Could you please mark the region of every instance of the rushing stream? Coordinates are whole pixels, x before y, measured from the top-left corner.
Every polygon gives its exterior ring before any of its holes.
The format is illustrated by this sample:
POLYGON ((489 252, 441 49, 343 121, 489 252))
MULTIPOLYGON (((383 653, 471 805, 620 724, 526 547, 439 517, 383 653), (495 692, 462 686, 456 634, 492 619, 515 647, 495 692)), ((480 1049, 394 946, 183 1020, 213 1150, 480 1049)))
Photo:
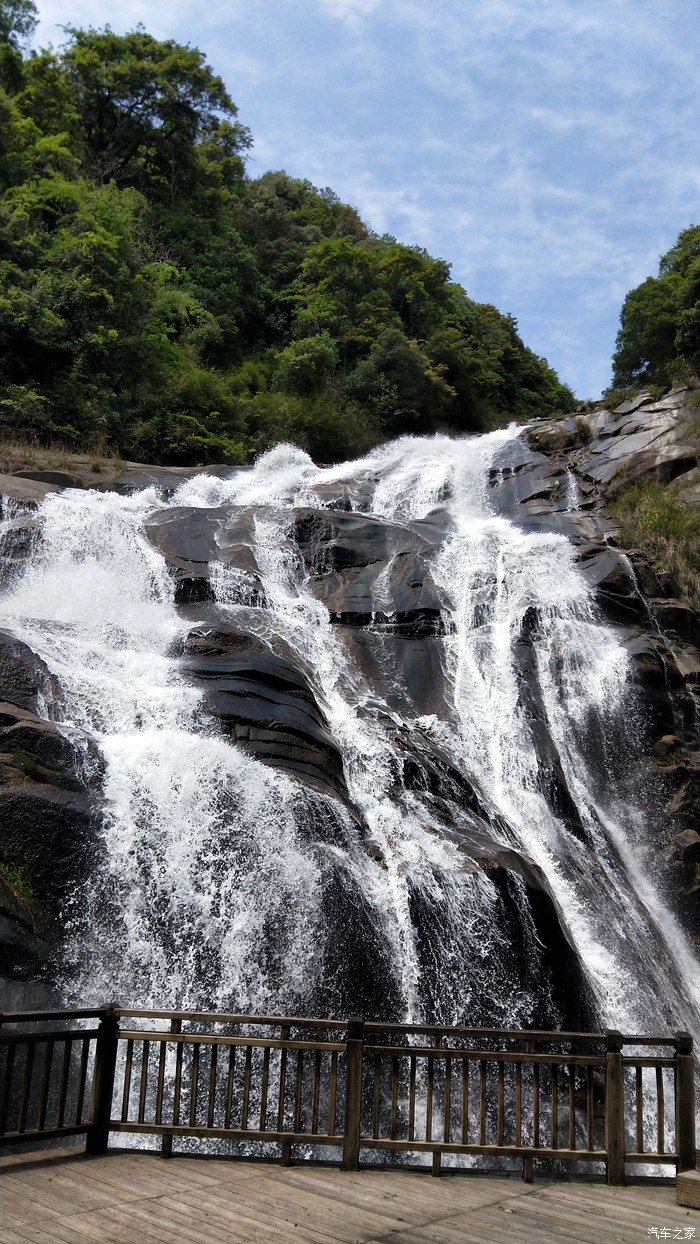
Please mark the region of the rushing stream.
POLYGON ((658 1027, 660 999, 672 1026, 699 1030, 700 991, 696 963, 654 883, 653 849, 636 778, 637 701, 630 686, 627 656, 614 631, 599 619, 569 543, 562 536, 526 533, 489 509, 487 472, 513 430, 464 441, 403 438, 356 462, 318 469, 303 452, 283 445, 229 478, 195 477, 166 499, 153 487, 129 496, 74 490, 48 496, 40 511, 40 537, 29 563, 2 599, 3 624, 36 650, 59 680, 63 698, 46 709, 74 738, 94 740, 105 763, 103 829, 90 878, 71 903, 63 991, 67 1000, 295 1013, 366 1013, 415 1020, 519 1026, 564 1020, 557 946, 546 948, 530 882, 538 875, 581 975, 569 974, 565 986, 585 993, 590 1019, 629 1031, 658 1027), (290 653, 308 681, 340 756, 348 798, 338 798, 252 756, 226 734, 189 669, 183 640, 206 623, 238 629, 276 652, 290 653), (373 575, 371 617, 360 627, 341 624, 319 597, 318 584, 330 571, 321 548, 315 565, 294 540, 293 512, 340 506, 386 523, 388 553, 373 575), (176 605, 174 579, 144 525, 155 514, 184 508, 214 511, 222 556, 208 567, 213 600, 199 610, 176 605), (392 588, 405 533, 419 533, 442 623, 432 634, 397 640, 392 588), (225 556, 227 526, 243 513, 252 514, 250 544, 258 587, 225 556), (430 696, 405 671, 431 644, 438 670, 430 696), (481 867, 474 844, 487 829, 491 849, 525 867, 481 867), (450 776, 436 795, 434 782, 407 779, 427 758, 450 776), (359 641, 371 643, 372 662, 359 660, 359 641), (556 799, 541 775, 557 774, 556 799))

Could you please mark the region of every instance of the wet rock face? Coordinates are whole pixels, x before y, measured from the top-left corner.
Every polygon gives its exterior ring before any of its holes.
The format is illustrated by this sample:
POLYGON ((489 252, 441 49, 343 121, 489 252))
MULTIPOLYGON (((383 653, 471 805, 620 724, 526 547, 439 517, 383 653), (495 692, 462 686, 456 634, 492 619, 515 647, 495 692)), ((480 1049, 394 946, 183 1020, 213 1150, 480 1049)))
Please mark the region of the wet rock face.
POLYGON ((538 421, 528 426, 517 441, 506 444, 491 473, 491 497, 496 511, 528 529, 564 533, 577 547, 580 568, 593 589, 600 614, 617 628, 631 659, 632 675, 637 690, 635 718, 648 759, 648 775, 654 814, 659 826, 659 866, 672 906, 679 910, 687 926, 700 938, 700 876, 693 855, 678 857, 678 839, 700 820, 700 616, 668 574, 656 573, 638 550, 618 548, 619 528, 607 508, 607 502, 629 484, 651 480, 681 488, 685 500, 700 505, 700 471, 698 467, 697 408, 686 389, 678 388, 658 400, 644 392, 608 411, 601 402, 564 421, 538 421))
POLYGON ((327 722, 305 675, 291 659, 278 656, 265 644, 251 635, 220 624, 217 629, 198 628, 190 632, 185 642, 185 666, 194 682, 204 687, 206 709, 221 722, 225 731, 250 754, 322 792, 331 794, 345 802, 349 800, 341 759, 327 722))
POLYGON ((43 661, 8 630, 0 633, 0 712, 0 976, 22 979, 44 972, 59 941, 60 927, 56 919, 66 898, 95 859, 95 830, 99 803, 100 757, 79 747, 43 714, 60 700, 60 688, 43 661))
POLYGON ((328 608, 332 621, 350 626, 373 626, 408 639, 445 634, 438 594, 431 579, 428 559, 437 542, 445 537, 434 522, 417 522, 405 526, 354 513, 307 510, 296 510, 294 521, 296 540, 310 575, 310 586, 316 597, 328 608))

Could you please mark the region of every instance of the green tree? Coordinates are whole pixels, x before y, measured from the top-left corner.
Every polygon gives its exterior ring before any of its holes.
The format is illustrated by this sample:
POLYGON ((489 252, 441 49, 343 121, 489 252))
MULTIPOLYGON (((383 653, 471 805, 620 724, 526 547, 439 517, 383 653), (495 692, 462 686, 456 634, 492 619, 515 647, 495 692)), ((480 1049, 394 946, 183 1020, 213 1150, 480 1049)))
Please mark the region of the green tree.
POLYGON ((58 72, 67 75, 75 99, 77 137, 83 149, 85 171, 97 181, 134 186, 151 199, 172 203, 177 197, 196 192, 198 177, 228 186, 241 179, 243 171, 243 155, 251 141, 249 131, 234 120, 238 112, 220 78, 213 73, 201 51, 169 41, 158 41, 141 29, 120 36, 108 31, 71 29, 71 43, 58 64, 58 72))
POLYGON ((33 34, 37 21, 37 10, 32 0, 0 0, 0 87, 13 94, 21 89, 23 81, 23 63, 21 53, 21 45, 33 34))
POLYGON ((700 374, 700 226, 691 226, 680 234, 675 244, 660 260, 658 278, 650 277, 628 294, 622 307, 613 365, 613 385, 620 386, 669 383, 684 367, 700 374))
POLYGON ((33 34, 37 23, 37 9, 32 0, 0 0, 0 43, 8 43, 17 49, 33 34))

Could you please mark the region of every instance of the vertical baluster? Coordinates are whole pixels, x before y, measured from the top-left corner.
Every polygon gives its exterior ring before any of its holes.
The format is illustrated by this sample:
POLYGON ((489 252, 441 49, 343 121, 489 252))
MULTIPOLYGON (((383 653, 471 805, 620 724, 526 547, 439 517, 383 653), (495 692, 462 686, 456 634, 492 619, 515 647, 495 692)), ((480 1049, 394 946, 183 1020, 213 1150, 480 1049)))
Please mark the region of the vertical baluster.
POLYGON ((328 1115, 327 1124, 327 1135, 336 1135, 336 1113, 337 1079, 338 1053, 335 1049, 331 1055, 329 1086, 328 1115))
POLYGON ((381 1055, 376 1054, 374 1058, 373 1102, 373 1129, 372 1134, 375 1139, 379 1137, 380 1133, 381 1080, 381 1055))
POLYGON ((189 1124, 190 1128, 196 1126, 196 1119, 199 1079, 200 1046, 196 1039, 192 1046, 191 1073, 190 1096, 189 1124))
POLYGON ((46 1120, 53 1057, 54 1043, 53 1039, 49 1038, 46 1043, 45 1061, 38 1122, 38 1130, 45 1130, 46 1120))
POLYGON ((425 1138, 428 1142, 432 1140, 432 1119, 433 1105, 434 1083, 434 1058, 429 1055, 427 1070, 426 1105, 426 1119, 425 1138))
POLYGON ((451 1133, 452 1087, 451 1083, 452 1069, 452 1061, 450 1057, 446 1055, 445 1064, 444 1114, 443 1138, 446 1144, 451 1142, 451 1133))
POLYGON ((178 1040, 176 1048, 176 1064, 173 1101, 173 1124, 179 1126, 180 1122, 180 1118, 182 1087, 182 1075, 184 1051, 184 1042, 178 1040))
POLYGON ((461 1140, 464 1145, 469 1143, 468 1137, 469 1133, 469 1071, 470 1061, 468 1057, 462 1058, 462 1103, 461 1107, 462 1123, 462 1129, 461 1140))
POLYGON ((408 1125, 408 1140, 415 1140, 415 1118, 416 1096, 416 1057, 411 1054, 409 1062, 409 1102, 408 1125))
POLYGON ((318 1123, 321 1073, 321 1050, 316 1050, 314 1058, 314 1067, 312 1091, 312 1106, 311 1129, 312 1134, 316 1135, 318 1132, 318 1123))
POLYGON ((568 1092, 568 1145, 571 1150, 577 1149, 576 1136, 575 1092, 575 1065, 569 1065, 568 1070, 569 1077, 568 1092))
POLYGON ((121 1118, 121 1122, 127 1122, 129 1118, 129 1103, 131 1087, 133 1052, 133 1039, 128 1039, 127 1043, 125 1063, 121 1118))
POLYGON ((518 1061, 514 1064, 515 1070, 515 1143, 516 1147, 522 1147, 522 1063, 518 1061))
POLYGON ((57 1105, 56 1126, 59 1129, 64 1126, 68 1095, 68 1089, 72 1056, 72 1041, 69 1037, 64 1040, 64 1049, 59 1090, 59 1097, 57 1105))
POLYGON ((259 1122, 259 1130, 265 1131, 267 1127, 267 1109, 269 1078, 270 1047, 265 1047, 263 1055, 263 1065, 261 1089, 260 1111, 259 1122))
POLYGON ((391 1139, 396 1139, 397 1131, 398 1095, 399 1071, 399 1056, 393 1055, 391 1065, 391 1093, 390 1116, 390 1123, 389 1134, 391 1139))
POLYGON ((304 1052, 301 1048, 297 1050, 296 1067, 295 1098, 294 1131, 298 1133, 301 1129, 302 1123, 303 1085, 304 1059, 304 1052))
POLYGON ((224 1123, 225 1128, 231 1128, 232 1124, 233 1096, 236 1055, 236 1045, 230 1045, 229 1048, 227 1072, 225 1104, 224 1123))
POLYGON ((241 1127, 244 1131, 248 1129, 248 1121, 252 1060, 253 1046, 247 1046, 244 1067, 242 1100, 241 1127))
POLYGON ((664 1155, 665 1149, 665 1110, 663 1076, 663 1068, 657 1066, 656 1071, 657 1107, 657 1152, 664 1155))
MULTIPOLYGON (((539 1064, 533 1062, 528 1064, 531 1069, 532 1095, 532 1148, 539 1148, 539 1094, 540 1090, 539 1069, 539 1064)), ((523 1160, 523 1180, 529 1183, 533 1182, 534 1170, 534 1160, 532 1156, 526 1156, 523 1160)), ((534 1051, 534 1044, 526 1041, 525 1052, 531 1055, 534 1051)))
POLYGON ((138 1112, 138 1122, 142 1124, 145 1120, 145 1110, 147 1098, 148 1076, 150 1049, 150 1041, 144 1039, 143 1043, 138 1112))
POLYGON ((586 1099, 587 1121, 588 1146, 589 1150, 595 1149, 594 1124, 594 1107, 593 1084, 593 1079, 594 1069, 590 1065, 586 1070, 586 1099))
POLYGON ((24 1072, 18 1127, 18 1132, 22 1133, 26 1131, 32 1079, 35 1054, 35 1044, 31 1041, 26 1048, 24 1072))
POLYGON ((635 1097, 636 1119, 636 1142, 637 1152, 641 1153, 644 1151, 643 1114, 643 1069, 639 1065, 635 1070, 635 1097))
POLYGON ((217 1082, 218 1044, 212 1043, 210 1050, 209 1088, 208 1097, 207 1124, 211 1129, 215 1123, 216 1088, 217 1082))
POLYGON ((90 1042, 89 1038, 83 1038, 81 1045, 81 1054, 79 1068, 78 1091, 76 1104, 75 1121, 76 1126, 82 1122, 83 1110, 86 1090, 87 1074, 87 1070, 90 1047, 90 1042))
POLYGON ((159 1042, 158 1057, 158 1064, 154 1121, 157 1126, 162 1124, 163 1105, 165 1081, 165 1072, 167 1048, 166 1040, 164 1039, 159 1042))
POLYGON ((550 1064, 551 1078, 551 1136, 550 1143, 552 1149, 558 1149, 558 1115, 559 1069, 556 1064, 550 1064))
POLYGON ((487 1064, 485 1060, 480 1060, 480 1090, 479 1113, 479 1145, 486 1145, 486 1122, 487 1100, 487 1064))
MULTIPOLYGON (((430 1131, 426 1139, 432 1139, 432 1113, 434 1089, 434 1070, 435 1058, 430 1060, 429 1073, 430 1131)), ((441 1153, 433 1150, 431 1174, 434 1177, 438 1177, 441 1172, 441 1153)), ((435 1040, 434 1044, 436 1051, 441 1049, 443 1041, 442 1035, 438 1035, 435 1040)))
MULTIPOLYGON (((176 1042, 176 1068, 173 1098, 173 1111, 172 1120, 173 1126, 179 1122, 182 1064, 182 1043, 176 1042)), ((170 1158, 172 1154, 173 1134, 163 1134, 161 1142, 161 1155, 165 1158, 170 1158)), ((170 1022, 170 1035, 180 1035, 182 1027, 182 1019, 173 1017, 170 1022)), ((167 1057, 167 1042, 163 1041, 161 1049, 161 1067, 164 1076, 165 1065, 167 1057)), ((161 1085, 161 1071, 159 1067, 159 1092, 161 1104, 161 1120, 162 1118, 162 1103, 163 1095, 161 1085)))
POLYGON ((16 1047, 13 1043, 12 1045, 7 1046, 7 1054, 2 1099, 0 1103, 0 1135, 4 1135, 7 1130, 7 1126, 11 1089, 15 1058, 16 1047))
MULTIPOLYGON (((286 1047, 281 1049, 280 1060, 280 1073, 278 1107, 278 1132, 284 1131, 285 1123, 285 1101, 288 1051, 286 1047)), ((281 1145, 280 1161, 283 1166, 289 1166, 291 1159, 291 1146, 289 1142, 283 1141, 281 1145)), ((286 1042, 289 1038, 290 1030, 288 1025, 281 1025, 280 1030, 280 1039, 286 1042)))
POLYGON ((505 1066, 503 1062, 499 1060, 497 1074, 497 1146, 503 1146, 504 1142, 504 1094, 505 1066))

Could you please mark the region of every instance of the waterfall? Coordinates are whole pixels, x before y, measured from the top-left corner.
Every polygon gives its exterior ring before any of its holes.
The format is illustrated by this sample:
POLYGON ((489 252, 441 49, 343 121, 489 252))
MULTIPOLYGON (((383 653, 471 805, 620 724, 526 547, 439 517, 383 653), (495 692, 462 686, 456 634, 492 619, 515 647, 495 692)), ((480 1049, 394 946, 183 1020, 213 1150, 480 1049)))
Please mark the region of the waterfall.
POLYGON ((369 1013, 405 1020, 520 1026, 562 1018, 555 954, 547 958, 531 880, 540 877, 601 1024, 632 1030, 658 1027, 660 998, 674 1027, 699 1028, 698 966, 653 881, 653 829, 628 795, 635 780, 635 703, 625 651, 614 631, 601 620, 565 537, 524 531, 490 511, 487 485, 495 454, 517 431, 509 429, 466 440, 404 437, 355 462, 320 469, 300 449, 278 445, 250 469, 190 479, 166 499, 153 487, 129 496, 73 490, 47 496, 38 515, 41 536, 23 572, 7 584, 2 601, 4 624, 43 658, 60 683, 63 699, 49 710, 71 737, 95 741, 105 762, 103 823, 90 876, 66 905, 65 999, 87 1003, 117 996, 130 1004, 283 1012, 369 1013), (272 651, 289 653, 308 681, 341 759, 347 799, 299 782, 285 770, 263 762, 227 736, 183 655, 188 631, 200 624, 236 627, 272 651), (318 582, 329 572, 321 548, 314 566, 295 540, 293 518, 299 511, 342 512, 383 523, 388 552, 373 578, 371 608, 363 629, 342 625, 319 596, 318 582), (439 668, 432 702, 418 702, 400 660, 424 660, 411 638, 399 652, 391 586, 404 552, 403 537, 420 538, 441 625, 427 639, 439 668), (146 529, 152 515, 204 510, 213 513, 220 556, 211 562, 207 608, 177 607, 173 577, 146 529), (227 531, 243 512, 251 514, 250 545, 259 585, 227 562, 227 531), (482 866, 473 845, 485 829, 502 858, 526 863, 505 873, 482 866), (437 793, 423 777, 431 765, 447 776, 437 793), (360 641, 371 641, 371 662, 360 660, 360 641))

